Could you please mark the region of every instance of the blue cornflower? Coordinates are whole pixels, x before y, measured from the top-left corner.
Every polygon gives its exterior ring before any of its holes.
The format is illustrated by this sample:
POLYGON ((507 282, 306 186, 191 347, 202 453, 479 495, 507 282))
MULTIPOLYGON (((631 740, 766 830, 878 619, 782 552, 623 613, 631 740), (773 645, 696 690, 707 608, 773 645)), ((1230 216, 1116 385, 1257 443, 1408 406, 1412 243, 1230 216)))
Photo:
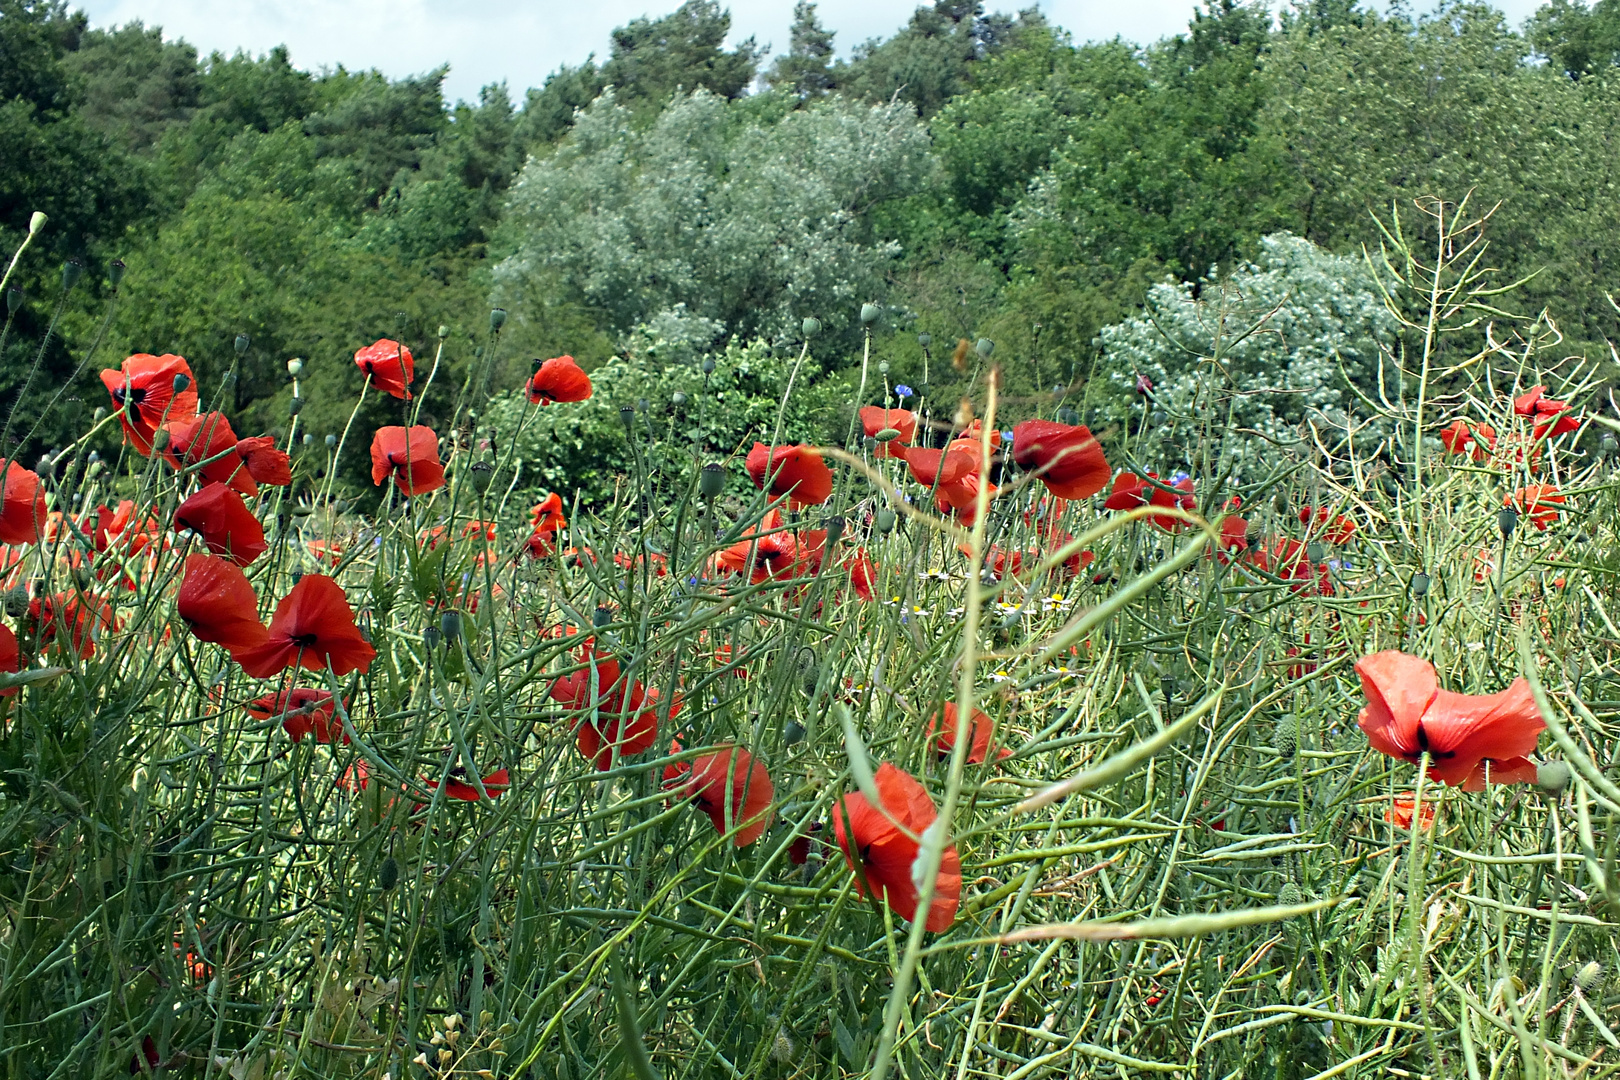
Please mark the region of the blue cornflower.
POLYGON ((894 389, 896 397, 902 401, 907 398, 913 396, 913 389, 903 384, 897 384, 894 389))

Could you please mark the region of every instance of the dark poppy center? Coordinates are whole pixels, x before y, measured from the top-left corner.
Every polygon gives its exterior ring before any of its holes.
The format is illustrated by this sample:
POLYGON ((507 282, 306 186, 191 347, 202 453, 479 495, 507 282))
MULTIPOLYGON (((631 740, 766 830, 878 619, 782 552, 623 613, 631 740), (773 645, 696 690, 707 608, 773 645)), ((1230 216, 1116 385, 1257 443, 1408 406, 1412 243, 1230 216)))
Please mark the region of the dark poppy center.
POLYGON ((1429 739, 1425 729, 1420 721, 1417 728, 1416 738, 1418 745, 1418 751, 1411 755, 1411 760, 1416 761, 1421 754, 1427 753, 1432 760, 1443 760, 1452 758, 1456 756, 1456 751, 1437 751, 1430 746, 1429 739))
POLYGON ((300 648, 312 648, 317 644, 318 638, 313 632, 289 636, 290 643, 300 648))
POLYGON ((128 392, 128 399, 132 404, 139 405, 145 401, 147 394, 146 389, 139 387, 131 387, 128 392))

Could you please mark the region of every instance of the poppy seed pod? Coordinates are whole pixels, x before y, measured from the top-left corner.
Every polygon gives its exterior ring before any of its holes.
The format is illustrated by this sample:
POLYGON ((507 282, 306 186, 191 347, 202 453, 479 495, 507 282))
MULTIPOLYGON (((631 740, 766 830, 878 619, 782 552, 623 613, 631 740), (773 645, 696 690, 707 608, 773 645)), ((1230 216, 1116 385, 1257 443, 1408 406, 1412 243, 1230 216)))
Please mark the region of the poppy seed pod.
POLYGON ((18 618, 28 613, 29 607, 29 597, 27 587, 19 585, 7 591, 4 595, 3 605, 5 613, 14 618, 18 618))
POLYGON ((441 639, 441 635, 438 626, 430 625, 423 630, 423 639, 428 648, 432 649, 437 647, 441 639))
POLYGON ((303 369, 303 363, 301 358, 294 357, 288 360, 286 364, 286 368, 290 376, 296 378, 300 376, 303 369))
POLYGON ((82 276, 84 268, 83 263, 76 259, 69 259, 62 266, 62 284, 64 291, 69 291, 75 286, 82 276))
POLYGON ((1306 557, 1309 562, 1313 564, 1321 563, 1324 559, 1326 554, 1324 546, 1320 541, 1312 541, 1306 545, 1306 557))
POLYGON ((386 892, 391 890, 397 885, 399 876, 399 864, 393 856, 388 856, 383 862, 379 870, 378 882, 381 889, 386 892))
POLYGON ((819 333, 823 327, 820 320, 813 317, 807 317, 802 320, 801 327, 803 336, 807 338, 812 337, 819 333))
POLYGON ((1538 787, 1550 794, 1558 794, 1567 789, 1572 777, 1570 768, 1565 762, 1553 760, 1537 764, 1535 782, 1538 787))
POLYGON ((302 437, 302 445, 309 446, 313 444, 314 440, 313 434, 306 432, 302 437))
POLYGON ((1511 537, 1518 523, 1519 515, 1515 509, 1508 506, 1497 513, 1497 525, 1504 539, 1511 537))
POLYGON ((702 362, 701 369, 705 375, 710 375, 715 371, 716 363, 712 357, 705 357, 702 362))
POLYGON ((635 407, 627 405, 619 408, 619 414, 622 422, 628 431, 632 429, 635 412, 635 407))
POLYGON ((327 434, 324 439, 325 446, 329 449, 335 448, 338 441, 336 434, 327 434))
POLYGON ((926 350, 931 346, 932 338, 930 334, 925 332, 917 334, 917 341, 920 347, 926 350))
POLYGON ((235 351, 238 356, 244 355, 247 351, 251 342, 250 336, 245 333, 239 333, 234 340, 234 345, 235 351))
POLYGON ((887 361, 881 361, 878 366, 879 374, 885 376, 889 374, 890 366, 887 361))
POLYGON ((984 359, 988 359, 992 354, 994 347, 994 342, 988 338, 979 338, 974 347, 978 355, 984 359))
POLYGON ((864 303, 860 310, 860 320, 863 326, 869 326, 876 322, 881 313, 881 309, 875 303, 864 303))
POLYGON ((304 403, 303 399, 299 397, 292 397, 289 401, 288 411, 290 417, 298 415, 302 408, 304 403))
POLYGON ((825 547, 829 549, 838 542, 842 535, 846 524, 845 519, 841 516, 834 515, 824 519, 823 526, 825 530, 825 547))
POLYGON ((593 612, 592 619, 592 624, 594 628, 599 628, 611 624, 614 620, 615 615, 612 609, 598 606, 593 612))
POLYGON ((178 373, 173 378, 172 382, 174 394, 179 394, 185 391, 191 384, 191 378, 187 375, 183 373, 178 373))
POLYGON ((723 491, 726 480, 726 473, 723 464, 712 462, 704 465, 700 471, 699 482, 699 492, 702 497, 712 500, 723 491))
POLYGON ((444 640, 449 643, 459 640, 462 628, 460 613, 455 611, 447 611, 440 616, 439 628, 444 640))
POLYGON ((1426 574, 1421 572, 1413 575, 1411 582, 1411 592, 1414 597, 1421 598, 1427 595, 1431 585, 1431 578, 1426 574))
POLYGON ((1074 409, 1066 406, 1057 410, 1056 417, 1059 423, 1071 426, 1079 425, 1080 419, 1078 412, 1074 409))
POLYGON ((7 290, 6 299, 7 316, 12 316, 21 306, 24 299, 24 290, 19 286, 14 286, 7 290))
POLYGON ((437 329, 437 337, 442 340, 448 337, 450 332, 449 326, 445 324, 440 324, 437 329))
POLYGON ((805 728, 796 721, 789 721, 783 731, 783 743, 784 747, 790 747, 803 740, 805 733, 805 728))
POLYGON ((490 328, 492 332, 499 332, 504 325, 508 314, 504 308, 496 307, 491 309, 489 320, 490 328))
POLYGON ((1161 409, 1154 409, 1150 415, 1150 422, 1155 426, 1163 426, 1166 422, 1168 418, 1166 413, 1161 409))
POLYGON ((674 391, 671 396, 671 401, 674 406, 683 406, 687 400, 687 395, 681 391, 674 391))
POLYGON ((114 259, 109 264, 107 274, 110 283, 115 289, 120 285, 128 266, 122 259, 114 259))
POLYGON ((863 436, 862 443, 864 449, 869 453, 875 450, 879 441, 874 436, 863 436))
POLYGON ((31 236, 40 232, 48 219, 44 212, 36 211, 31 214, 28 231, 31 236))
POLYGON ((880 534, 887 534, 895 528, 896 522, 896 514, 892 511, 885 508, 876 512, 874 516, 874 528, 880 534))
POLYGON ((1604 432, 1600 438, 1600 453, 1604 458, 1613 459, 1620 451, 1620 441, 1613 432, 1604 432))

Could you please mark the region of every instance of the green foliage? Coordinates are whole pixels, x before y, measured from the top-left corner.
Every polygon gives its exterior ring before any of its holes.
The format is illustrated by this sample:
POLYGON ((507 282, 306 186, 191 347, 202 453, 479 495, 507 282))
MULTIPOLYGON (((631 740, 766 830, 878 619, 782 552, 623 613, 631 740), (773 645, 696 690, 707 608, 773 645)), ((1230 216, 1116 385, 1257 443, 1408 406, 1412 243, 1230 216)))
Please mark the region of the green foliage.
POLYGON ((774 62, 766 78, 771 87, 789 90, 802 100, 810 100, 824 95, 835 88, 836 82, 832 70, 834 50, 833 39, 835 35, 822 26, 816 14, 816 4, 806 0, 796 0, 790 35, 790 50, 774 62))
POLYGON ((1577 0, 1551 0, 1536 11, 1526 28, 1526 36, 1532 45, 1574 80, 1620 64, 1620 4, 1613 0, 1598 0, 1589 7, 1577 0))

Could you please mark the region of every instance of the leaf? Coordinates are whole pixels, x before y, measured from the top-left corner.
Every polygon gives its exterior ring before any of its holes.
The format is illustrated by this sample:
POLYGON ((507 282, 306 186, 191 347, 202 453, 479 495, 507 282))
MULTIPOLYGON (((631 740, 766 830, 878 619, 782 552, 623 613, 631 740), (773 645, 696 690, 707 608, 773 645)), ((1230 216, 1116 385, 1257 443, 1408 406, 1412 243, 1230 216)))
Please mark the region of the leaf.
POLYGON ((630 1068, 639 1080, 660 1080, 646 1049, 639 1027, 636 1006, 619 957, 617 943, 609 949, 609 958, 612 987, 617 1009, 618 1026, 630 1068))

